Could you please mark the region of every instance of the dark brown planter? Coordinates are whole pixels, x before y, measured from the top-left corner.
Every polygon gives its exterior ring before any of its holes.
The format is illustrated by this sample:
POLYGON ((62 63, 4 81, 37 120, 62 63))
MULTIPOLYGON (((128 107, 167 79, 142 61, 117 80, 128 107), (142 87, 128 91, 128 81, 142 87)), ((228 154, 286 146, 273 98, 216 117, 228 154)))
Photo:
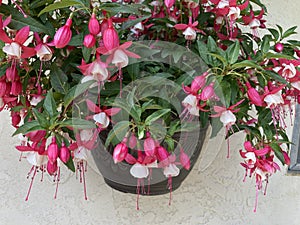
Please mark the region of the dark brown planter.
MULTIPOLYGON (((133 177, 130 173, 130 169, 132 165, 123 162, 115 164, 112 158, 113 146, 111 146, 107 149, 104 148, 103 144, 100 144, 97 148, 91 151, 96 165, 104 178, 105 182, 111 187, 119 191, 127 193, 137 194, 137 179, 133 177)), ((176 177, 172 177, 172 189, 175 190, 180 187, 180 186, 192 169, 196 162, 200 154, 203 144, 206 135, 207 127, 206 128, 202 128, 198 131, 189 133, 182 133, 180 139, 183 147, 185 151, 190 157, 191 166, 190 170, 186 170, 179 166, 180 170, 180 174, 176 177)), ((151 179, 145 178, 144 182, 146 191, 141 191, 140 194, 145 195, 156 195, 165 194, 169 192, 168 185, 168 179, 164 175, 162 169, 158 168, 152 168, 152 175, 151 179), (150 193, 147 192, 148 186, 148 181, 150 181, 150 193)), ((107 133, 102 132, 100 135, 100 139, 104 144, 107 134, 107 133)), ((175 150, 175 154, 179 156, 179 148, 175 150)), ((179 159, 175 160, 178 161, 179 159)))

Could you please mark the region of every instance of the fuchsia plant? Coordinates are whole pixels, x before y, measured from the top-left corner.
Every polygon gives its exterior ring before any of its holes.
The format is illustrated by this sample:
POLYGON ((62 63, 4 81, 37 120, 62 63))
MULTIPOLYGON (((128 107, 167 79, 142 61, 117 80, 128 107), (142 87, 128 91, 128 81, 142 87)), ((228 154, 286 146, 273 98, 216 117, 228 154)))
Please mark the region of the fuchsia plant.
POLYGON ((300 42, 288 38, 295 33, 296 26, 284 31, 281 26, 267 28, 265 17, 267 9, 260 0, 199 0, 113 1, 63 0, 58 2, 50 1, 42 4, 35 0, 23 0, 0 4, 0 110, 11 111, 12 124, 16 129, 15 135, 20 135, 20 145, 15 147, 32 166, 28 176, 32 178, 26 199, 28 199, 37 171, 48 172, 57 184, 55 194, 56 198, 60 176, 60 167, 67 166, 70 170, 79 172, 80 181, 84 184, 85 200, 87 196, 85 177, 88 152, 100 146, 99 137, 105 134, 106 146, 114 146, 111 153, 114 163, 125 163, 131 165, 130 174, 136 179, 137 194, 144 193, 145 181, 150 185, 153 170, 160 170, 167 181, 171 201, 172 179, 180 174, 181 169, 191 170, 190 154, 175 137, 179 132, 184 136, 199 129, 194 122, 204 127, 212 123, 212 137, 224 126, 229 149, 229 137, 235 133, 243 131, 245 135, 244 146, 240 152, 245 173, 256 180, 256 211, 258 195, 274 173, 280 169, 278 162, 288 165, 290 140, 286 133, 286 116, 293 117, 295 105, 300 102, 300 42), (134 82, 150 77, 151 81, 138 85, 134 82), (177 106, 167 99, 178 100, 177 106), (261 35, 260 29, 264 29, 265 35, 261 35), (169 84, 173 85, 171 89, 167 88, 169 84))

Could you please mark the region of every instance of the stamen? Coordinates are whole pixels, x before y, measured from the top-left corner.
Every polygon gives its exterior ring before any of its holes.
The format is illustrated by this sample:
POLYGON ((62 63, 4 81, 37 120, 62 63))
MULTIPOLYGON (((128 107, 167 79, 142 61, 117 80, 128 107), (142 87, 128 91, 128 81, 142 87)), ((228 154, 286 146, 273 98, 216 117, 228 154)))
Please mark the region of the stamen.
POLYGON ((16 6, 23 15, 25 19, 26 18, 28 17, 21 7, 17 4, 15 0, 11 0, 16 6))
POLYGON ((31 178, 30 186, 29 187, 26 198, 25 197, 25 201, 29 201, 28 200, 30 193, 33 183, 34 179, 35 176, 37 171, 37 167, 35 166, 34 165, 31 169, 30 173, 31 173, 33 169, 34 171, 33 176, 31 178))
POLYGON ((54 199, 56 199, 58 190, 58 186, 60 179, 60 167, 58 167, 58 169, 56 177, 56 188, 55 192, 54 199))

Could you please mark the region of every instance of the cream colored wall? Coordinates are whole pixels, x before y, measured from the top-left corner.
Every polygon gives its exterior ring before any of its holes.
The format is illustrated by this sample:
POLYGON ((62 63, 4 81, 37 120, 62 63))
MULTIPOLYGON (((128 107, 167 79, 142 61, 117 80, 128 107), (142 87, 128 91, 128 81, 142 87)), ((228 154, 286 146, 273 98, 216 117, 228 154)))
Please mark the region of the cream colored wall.
MULTIPOLYGON (((172 205, 168 206, 168 195, 153 197, 141 196, 140 201, 140 211, 135 210, 136 195, 120 193, 109 188, 105 185, 102 178, 93 169, 89 169, 87 175, 87 181, 88 201, 83 200, 83 186, 76 180, 74 175, 69 175, 67 171, 63 171, 63 179, 69 179, 67 184, 63 183, 59 186, 58 198, 53 200, 55 186, 51 184, 50 179, 46 178, 43 183, 39 182, 39 176, 35 181, 29 201, 24 201, 29 182, 25 177, 30 167, 25 160, 19 164, 18 159, 19 155, 14 147, 19 140, 10 137, 13 130, 9 125, 8 113, 3 111, 0 115, 0 202, 0 224, 7 225, 20 224, 24 225, 57 224, 82 224, 86 225, 91 224, 172 224, 237 225, 300 225, 300 177, 285 176, 285 169, 271 177, 267 197, 260 194, 259 199, 258 213, 252 213, 255 197, 254 180, 249 179, 244 183, 242 182, 244 171, 239 165, 241 159, 238 152, 242 145, 242 139, 240 135, 231 138, 231 158, 226 160, 226 143, 219 137, 211 141, 203 152, 198 163, 180 189, 174 192, 172 205)), ((269 25, 279 23, 287 27, 294 25, 299 25, 300 13, 300 0, 269 0, 265 1, 269 7, 270 19, 269 25)))

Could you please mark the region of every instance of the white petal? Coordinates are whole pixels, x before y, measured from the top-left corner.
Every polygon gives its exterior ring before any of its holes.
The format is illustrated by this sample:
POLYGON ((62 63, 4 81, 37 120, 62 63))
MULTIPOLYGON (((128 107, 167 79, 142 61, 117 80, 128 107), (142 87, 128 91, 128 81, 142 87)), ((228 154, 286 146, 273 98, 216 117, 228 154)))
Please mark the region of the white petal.
POLYGON ((82 141, 87 141, 91 139, 93 135, 93 133, 92 129, 84 129, 86 130, 82 130, 80 133, 81 142, 82 141))
POLYGON ((18 60, 21 56, 21 48, 19 44, 14 42, 10 43, 12 44, 6 44, 3 48, 2 50, 8 55, 14 57, 18 58, 18 60))
POLYGON ((291 83, 291 86, 300 91, 300 81, 295 82, 291 83))
POLYGON ((116 65, 117 66, 124 67, 128 65, 128 57, 125 52, 120 49, 117 49, 114 53, 113 60, 112 58, 112 63, 116 65))
POLYGON ((281 94, 281 90, 276 93, 274 94, 268 94, 264 99, 264 100, 267 104, 267 107, 271 107, 273 105, 283 104, 284 102, 284 101, 281 94))
POLYGON ((227 110, 223 112, 220 117, 220 120, 226 128, 227 125, 233 125, 236 121, 236 119, 235 115, 229 110, 227 110))
POLYGON ((27 161, 31 164, 35 166, 39 166, 43 165, 47 163, 47 157, 45 155, 41 155, 36 152, 29 152, 26 157, 27 161))
POLYGON ((163 172, 166 177, 172 176, 173 177, 178 176, 180 172, 179 168, 174 164, 171 164, 167 167, 165 167, 163 172))
POLYGON ((98 85, 96 81, 93 76, 89 75, 91 76, 88 75, 86 76, 85 76, 81 79, 81 83, 83 83, 93 80, 96 82, 92 84, 91 84, 89 88, 97 87, 98 85))
POLYGON ((246 156, 246 160, 248 161, 251 160, 254 164, 256 161, 256 157, 254 152, 248 152, 244 155, 246 156))
POLYGON ((88 156, 87 151, 87 149, 82 146, 79 146, 74 152, 74 159, 75 161, 79 161, 83 160, 87 161, 88 156))
POLYGON ((231 19, 235 20, 239 18, 240 14, 240 9, 237 7, 230 7, 230 9, 228 15, 231 19))
POLYGON ((108 72, 106 68, 102 67, 100 63, 95 62, 92 67, 91 71, 91 75, 93 76, 95 80, 100 81, 105 81, 108 77, 108 72))
POLYGON ((97 123, 103 125, 100 127, 104 128, 108 127, 108 126, 110 122, 108 116, 107 117, 106 113, 102 112, 101 113, 95 114, 93 117, 93 118, 95 121, 97 123))
POLYGON ((196 38, 196 31, 190 27, 188 27, 188 29, 187 27, 183 33, 184 36, 185 34, 185 39, 188 40, 195 40, 196 38))
POLYGON ((284 68, 282 74, 283 77, 293 78, 296 74, 296 70, 295 66, 291 63, 289 65, 283 64, 284 68))
POLYGON ((148 177, 149 173, 149 171, 147 167, 142 165, 138 163, 137 163, 133 165, 130 170, 131 175, 136 178, 144 178, 148 177))
POLYGON ((49 61, 52 57, 52 52, 51 50, 47 45, 43 44, 39 50, 38 50, 36 54, 37 54, 37 55, 40 59, 42 61, 49 61))
POLYGON ((261 24, 259 20, 257 19, 253 19, 249 24, 250 28, 254 29, 255 28, 259 27, 261 24))
POLYGON ((199 116, 199 110, 197 106, 197 104, 198 100, 197 100, 196 96, 195 96, 191 94, 187 96, 186 96, 184 100, 182 102, 183 106, 186 107, 191 115, 199 116))
POLYGON ((32 106, 35 106, 44 99, 43 98, 42 96, 36 96, 38 97, 34 96, 31 100, 30 103, 32 106))
POLYGON ((227 0, 222 0, 218 3, 217 8, 224 8, 229 6, 229 1, 227 0))

